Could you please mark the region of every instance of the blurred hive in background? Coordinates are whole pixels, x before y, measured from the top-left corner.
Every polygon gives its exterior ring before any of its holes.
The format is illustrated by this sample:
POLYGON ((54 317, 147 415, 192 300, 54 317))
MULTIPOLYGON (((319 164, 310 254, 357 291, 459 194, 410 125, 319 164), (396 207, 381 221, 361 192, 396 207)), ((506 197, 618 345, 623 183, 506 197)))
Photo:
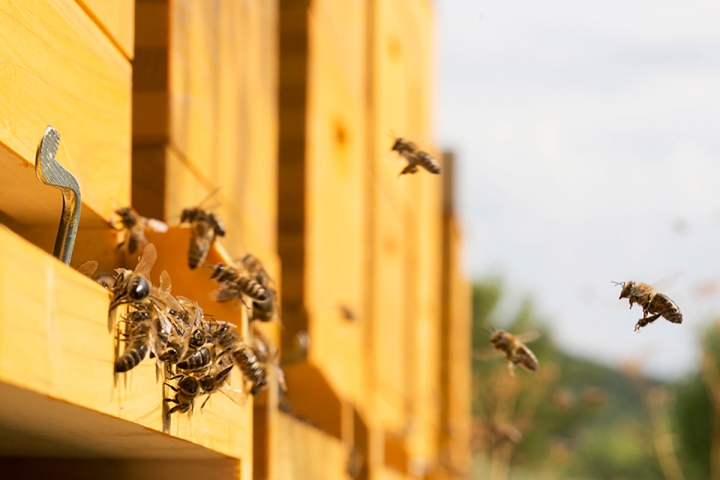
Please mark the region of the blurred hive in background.
POLYGON ((0 87, 3 91, 0 137, 0 209, 6 229, 0 229, 0 279, 3 283, 0 326, 0 469, 23 479, 71 468, 82 477, 148 478, 152 477, 274 479, 310 478, 447 479, 467 476, 470 466, 470 287, 460 264, 460 231, 453 203, 453 155, 443 156, 441 177, 424 173, 396 178, 404 163, 390 154, 391 132, 411 138, 439 159, 432 137, 434 19, 431 1, 419 0, 353 2, 252 0, 235 2, 139 0, 53 0, 0 6, 0 87), (222 217, 227 235, 216 239, 204 263, 230 262, 250 252, 262 261, 280 297, 280 319, 257 327, 280 351, 289 391, 283 399, 273 376, 268 389, 242 407, 215 396, 201 412, 180 419, 168 436, 162 433, 159 389, 152 362, 138 364, 125 384, 112 385, 112 340, 107 331, 107 292, 51 257, 60 198, 36 180, 32 169, 37 141, 49 123, 63 136, 57 159, 77 176, 83 192, 83 213, 72 266, 94 259, 104 272, 135 261, 116 249, 117 233, 107 225, 115 210, 130 205, 141 215, 167 221, 169 232, 147 232, 159 255, 152 276, 166 269, 172 277, 172 292, 198 301, 207 314, 236 324, 242 336, 251 333, 244 311, 232 302, 214 303, 210 269, 188 269, 189 228, 180 225, 180 214, 219 189, 204 207, 222 217))

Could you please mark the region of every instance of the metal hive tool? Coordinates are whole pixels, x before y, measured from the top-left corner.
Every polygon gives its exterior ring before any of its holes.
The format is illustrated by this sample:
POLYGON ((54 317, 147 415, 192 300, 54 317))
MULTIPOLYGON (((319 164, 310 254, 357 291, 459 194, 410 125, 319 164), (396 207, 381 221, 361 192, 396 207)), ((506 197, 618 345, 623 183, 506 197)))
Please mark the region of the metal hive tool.
POLYGON ((58 132, 52 126, 48 126, 41 140, 36 153, 35 171, 38 178, 42 183, 60 189, 63 199, 63 208, 55 243, 53 255, 66 264, 70 263, 80 218, 82 205, 80 188, 75 176, 57 162, 55 157, 58 151, 60 137, 58 132))

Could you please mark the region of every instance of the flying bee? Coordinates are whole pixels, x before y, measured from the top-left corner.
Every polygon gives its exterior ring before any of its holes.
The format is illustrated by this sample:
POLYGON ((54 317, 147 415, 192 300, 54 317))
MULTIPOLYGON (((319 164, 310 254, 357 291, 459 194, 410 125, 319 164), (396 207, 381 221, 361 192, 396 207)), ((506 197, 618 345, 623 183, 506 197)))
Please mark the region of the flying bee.
POLYGON ((506 364, 511 375, 514 375, 514 368, 517 363, 529 371, 537 371, 539 366, 536 358, 532 351, 520 341, 518 337, 501 330, 496 330, 491 334, 490 342, 495 349, 506 356, 506 364))
POLYGON ((650 285, 639 282, 630 281, 626 282, 612 282, 617 285, 621 285, 622 288, 619 299, 628 298, 631 309, 636 302, 643 307, 643 317, 638 320, 634 330, 637 332, 643 327, 662 317, 673 323, 681 324, 683 319, 681 311, 675 302, 665 295, 657 292, 650 285))
POLYGON ((189 223, 191 231, 190 245, 188 255, 188 262, 190 269, 194 269, 204 261, 210 249, 216 238, 225 236, 226 232, 224 225, 217 215, 206 211, 198 207, 188 208, 184 209, 181 216, 181 223, 189 223))
POLYGON ((232 358, 241 370, 244 376, 251 384, 251 388, 250 392, 253 396, 258 394, 267 384, 267 382, 264 368, 251 346, 244 342, 239 342, 236 346, 232 353, 232 358))
POLYGON ((434 174, 440 174, 441 170, 440 166, 436 159, 429 154, 423 151, 418 151, 415 153, 403 153, 402 156, 408 161, 408 165, 400 172, 399 176, 405 174, 415 174, 418 170, 417 166, 421 166, 427 171, 434 174))
POLYGON ((140 215, 130 207, 125 207, 116 210, 115 212, 120 218, 121 227, 115 227, 118 231, 123 231, 123 240, 118 244, 117 249, 125 248, 128 254, 133 254, 144 247, 148 243, 144 232, 149 228, 155 231, 163 233, 168 230, 168 225, 159 220, 147 218, 140 215))
POLYGON ((277 310, 276 291, 270 286, 272 279, 264 268, 261 261, 255 256, 251 254, 247 254, 238 262, 252 279, 253 277, 266 291, 268 297, 264 300, 254 300, 252 303, 252 309, 250 317, 250 321, 257 320, 265 322, 273 320, 277 310))
POLYGON ((194 399, 200 394, 200 384, 197 378, 191 375, 180 374, 173 377, 170 379, 179 379, 176 387, 168 383, 164 384, 177 393, 171 398, 165 398, 164 401, 170 403, 174 403, 177 404, 166 413, 168 417, 173 413, 177 411, 184 413, 192 409, 194 403, 194 399))
POLYGON ((408 165, 400 172, 399 176, 406 174, 415 174, 418 170, 419 165, 429 172, 435 174, 441 174, 441 167, 436 159, 426 152, 418 149, 415 143, 401 138, 396 138, 390 151, 395 151, 407 161, 408 165))
POLYGON ((258 281, 250 277, 244 269, 240 269, 221 263, 217 263, 213 268, 213 273, 210 278, 217 281, 220 285, 220 290, 217 297, 217 301, 225 301, 238 298, 243 294, 255 300, 265 301, 267 297, 267 291, 258 281))

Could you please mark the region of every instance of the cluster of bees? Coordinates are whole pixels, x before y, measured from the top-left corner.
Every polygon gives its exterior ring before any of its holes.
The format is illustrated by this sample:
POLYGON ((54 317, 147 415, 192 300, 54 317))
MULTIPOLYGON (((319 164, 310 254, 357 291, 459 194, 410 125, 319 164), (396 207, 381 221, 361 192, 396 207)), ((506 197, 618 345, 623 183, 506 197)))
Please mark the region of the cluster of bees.
MULTIPOLYGON (((114 371, 116 375, 128 372, 149 357, 155 361, 158 378, 162 375, 164 387, 163 404, 164 426, 173 413, 192 412, 196 401, 204 397, 201 410, 214 392, 221 392, 240 406, 246 403, 246 391, 255 396, 266 387, 269 373, 277 377, 281 387, 285 389, 284 375, 277 362, 277 352, 256 328, 248 338, 241 338, 234 325, 205 314, 198 303, 185 297, 171 295, 171 276, 164 270, 160 275, 158 285, 153 285, 150 272, 158 256, 155 246, 147 241, 145 234, 147 229, 163 232, 169 229, 164 222, 139 216, 131 207, 116 210, 123 236, 117 247, 132 255, 142 252, 134 270, 118 269, 112 274, 96 274, 98 263, 90 260, 77 269, 107 288, 112 296, 107 321, 115 341, 114 371), (230 373, 235 366, 241 371, 244 382, 242 389, 229 386, 230 373)), ((271 279, 258 258, 249 254, 231 264, 218 263, 212 267, 211 279, 217 283, 216 300, 222 302, 235 300, 247 307, 249 321, 267 322, 278 318, 277 296, 271 279)), ((192 270, 202 265, 216 237, 225 236, 225 227, 216 215, 195 207, 182 211, 181 222, 190 224, 191 237, 187 264, 192 270)))
MULTIPOLYGON (((641 328, 646 326, 661 317, 673 323, 681 324, 683 320, 682 314, 676 303, 666 295, 655 291, 653 287, 647 284, 630 280, 626 282, 611 282, 622 287, 619 299, 628 298, 631 310, 635 303, 643 307, 643 317, 639 319, 635 326, 635 332, 639 332, 641 328)), ((512 375, 515 365, 519 365, 530 371, 537 371, 539 364, 533 352, 523 343, 521 336, 516 336, 500 330, 491 332, 490 342, 497 351, 505 355, 508 368, 512 375)))

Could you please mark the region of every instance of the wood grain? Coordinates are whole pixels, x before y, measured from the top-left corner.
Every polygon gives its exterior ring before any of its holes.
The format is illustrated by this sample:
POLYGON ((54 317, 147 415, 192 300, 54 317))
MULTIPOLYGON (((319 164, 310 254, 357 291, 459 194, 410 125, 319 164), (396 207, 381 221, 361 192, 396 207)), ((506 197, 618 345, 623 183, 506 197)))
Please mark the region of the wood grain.
MULTIPOLYGON (((58 160, 76 176, 82 190, 84 204, 106 219, 116 207, 129 204, 130 184, 130 97, 131 91, 130 64, 77 3, 71 1, 51 0, 46 2, 3 2, 0 6, 0 43, 6 46, 0 51, 0 108, 3 113, 0 123, 0 146, 30 166, 34 166, 35 150, 47 125, 52 125, 59 131, 61 138, 58 160)), ((23 222, 57 223, 57 214, 47 218, 17 218, 23 222)))
POLYGON ((78 2, 116 45, 128 59, 132 60, 134 51, 135 0, 77 0, 78 2))

